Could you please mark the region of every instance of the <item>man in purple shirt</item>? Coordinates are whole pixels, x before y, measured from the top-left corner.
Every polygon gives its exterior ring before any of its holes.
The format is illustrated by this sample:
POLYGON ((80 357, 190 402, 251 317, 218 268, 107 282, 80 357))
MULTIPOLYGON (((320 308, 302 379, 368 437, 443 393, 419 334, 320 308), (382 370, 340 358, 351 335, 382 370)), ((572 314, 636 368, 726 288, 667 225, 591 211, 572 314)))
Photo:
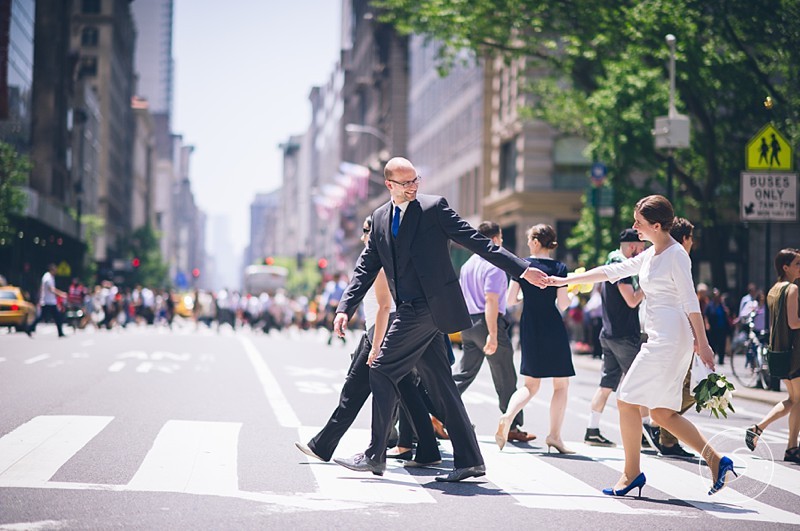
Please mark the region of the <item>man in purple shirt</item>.
MULTIPOLYGON (((454 377, 458 391, 462 394, 476 378, 484 359, 488 360, 501 412, 505 413, 510 399, 516 388, 517 374, 513 361, 513 349, 508 332, 509 324, 505 317, 508 280, 505 272, 477 255, 472 255, 462 267, 460 273, 460 285, 474 326, 462 332, 463 354, 454 377)), ((502 231, 498 224, 490 221, 483 221, 478 228, 478 232, 490 239, 495 245, 502 246, 502 231)), ((521 410, 513 421, 508 439, 525 442, 533 440, 537 437, 520 430, 523 420, 523 414, 521 410)))

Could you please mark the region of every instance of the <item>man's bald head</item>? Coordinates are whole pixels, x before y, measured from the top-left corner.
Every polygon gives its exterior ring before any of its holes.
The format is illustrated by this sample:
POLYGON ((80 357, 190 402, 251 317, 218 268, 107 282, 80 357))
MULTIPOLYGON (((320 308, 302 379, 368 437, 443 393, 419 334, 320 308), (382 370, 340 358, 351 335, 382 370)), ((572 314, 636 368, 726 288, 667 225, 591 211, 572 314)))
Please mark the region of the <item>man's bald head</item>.
POLYGON ((387 162, 384 169, 384 173, 385 179, 389 180, 393 179, 396 172, 404 173, 409 171, 416 175, 416 170, 413 165, 408 159, 401 157, 394 157, 387 162))

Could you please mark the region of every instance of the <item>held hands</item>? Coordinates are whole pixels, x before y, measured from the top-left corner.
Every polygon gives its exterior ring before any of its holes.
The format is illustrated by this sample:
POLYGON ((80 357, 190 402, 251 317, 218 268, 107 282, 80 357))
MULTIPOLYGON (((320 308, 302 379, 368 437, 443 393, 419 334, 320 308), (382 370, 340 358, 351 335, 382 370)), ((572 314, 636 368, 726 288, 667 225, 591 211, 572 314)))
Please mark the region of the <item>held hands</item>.
POLYGON ((345 333, 349 319, 348 314, 339 312, 341 313, 337 313, 333 323, 333 330, 337 337, 341 338, 345 337, 345 333))
POLYGON ((569 279, 565 277, 549 276, 544 277, 544 287, 550 286, 559 287, 568 285, 569 279))
POLYGON ((530 267, 520 276, 528 282, 540 288, 544 288, 548 285, 544 282, 548 277, 544 272, 536 268, 530 267))
POLYGON ((483 349, 484 354, 488 356, 488 355, 492 355, 496 352, 498 344, 496 337, 490 334, 487 336, 485 345, 483 349))

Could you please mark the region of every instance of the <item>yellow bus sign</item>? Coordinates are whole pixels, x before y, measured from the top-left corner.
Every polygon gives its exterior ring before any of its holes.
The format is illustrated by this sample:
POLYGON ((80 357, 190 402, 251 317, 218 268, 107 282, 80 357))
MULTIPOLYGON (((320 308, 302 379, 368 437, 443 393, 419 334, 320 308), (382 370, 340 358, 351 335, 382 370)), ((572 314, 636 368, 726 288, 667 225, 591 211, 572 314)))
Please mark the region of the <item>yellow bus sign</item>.
POLYGON ((746 157, 746 170, 751 171, 755 170, 762 171, 791 171, 793 163, 793 150, 784 136, 771 124, 767 124, 748 142, 745 153, 746 157))

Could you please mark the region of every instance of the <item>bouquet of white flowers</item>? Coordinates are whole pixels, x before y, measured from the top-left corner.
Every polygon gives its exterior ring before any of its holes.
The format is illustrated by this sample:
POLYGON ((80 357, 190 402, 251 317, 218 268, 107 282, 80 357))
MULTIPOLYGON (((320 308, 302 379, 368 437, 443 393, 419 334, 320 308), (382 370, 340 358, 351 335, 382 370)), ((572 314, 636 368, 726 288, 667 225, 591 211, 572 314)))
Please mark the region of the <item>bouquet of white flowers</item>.
POLYGON ((717 418, 721 415, 727 419, 727 409, 735 413, 732 403, 732 394, 735 390, 734 385, 726 380, 725 376, 714 373, 710 373, 706 378, 701 381, 693 390, 693 394, 696 402, 696 411, 709 410, 717 418))

